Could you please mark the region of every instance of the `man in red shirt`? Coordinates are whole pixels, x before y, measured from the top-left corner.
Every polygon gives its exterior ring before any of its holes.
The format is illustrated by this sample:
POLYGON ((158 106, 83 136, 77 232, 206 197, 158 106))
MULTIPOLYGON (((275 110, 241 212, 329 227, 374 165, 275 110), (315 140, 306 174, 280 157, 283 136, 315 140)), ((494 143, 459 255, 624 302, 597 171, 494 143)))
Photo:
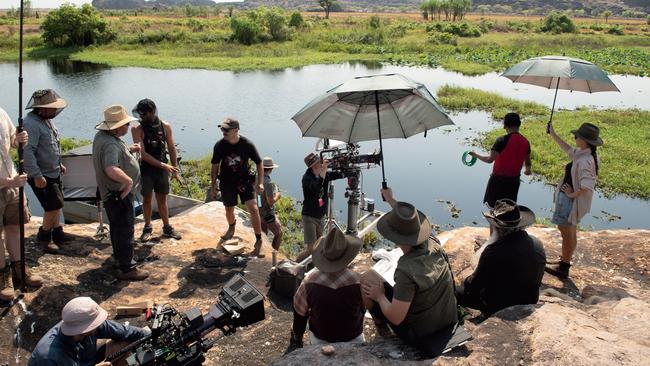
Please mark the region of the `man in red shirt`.
POLYGON ((523 165, 525 164, 524 175, 530 175, 532 165, 530 157, 530 144, 526 138, 518 132, 521 124, 520 116, 516 113, 512 112, 505 115, 504 120, 504 128, 508 134, 498 137, 491 149, 490 155, 486 156, 481 155, 473 151, 469 154, 486 163, 494 163, 492 173, 488 181, 483 202, 493 209, 496 200, 503 199, 509 199, 516 202, 520 183, 520 173, 523 165))

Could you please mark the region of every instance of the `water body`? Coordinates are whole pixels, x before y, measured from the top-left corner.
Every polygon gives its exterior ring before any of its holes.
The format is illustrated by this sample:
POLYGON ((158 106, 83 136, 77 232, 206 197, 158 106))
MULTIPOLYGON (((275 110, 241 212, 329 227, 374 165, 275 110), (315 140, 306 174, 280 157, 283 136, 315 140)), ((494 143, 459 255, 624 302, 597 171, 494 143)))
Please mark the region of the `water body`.
MULTIPOLYGON (((198 158, 211 154, 213 145, 221 135, 216 125, 227 116, 237 117, 241 123, 241 134, 253 139, 262 155, 271 155, 280 166, 273 174, 274 180, 290 195, 300 199, 302 195, 300 180, 305 168, 301 158, 315 147, 316 138, 303 138, 290 117, 314 97, 339 84, 356 76, 386 73, 400 73, 425 84, 434 93, 442 85, 449 84, 476 88, 523 100, 531 100, 551 106, 553 92, 543 88, 513 83, 495 73, 471 77, 443 70, 417 67, 369 66, 359 64, 319 65, 275 71, 234 72, 199 70, 158 70, 142 68, 111 68, 107 66, 63 61, 40 61, 24 63, 24 104, 32 91, 39 88, 53 88, 68 101, 69 107, 54 120, 62 134, 69 137, 92 139, 95 125, 102 119, 102 110, 109 104, 123 104, 130 110, 140 98, 148 97, 157 102, 161 118, 172 123, 176 140, 184 159, 198 158)), ((481 202, 491 166, 479 162, 471 168, 461 164, 460 155, 471 146, 471 141, 478 133, 501 126, 483 112, 452 114, 456 125, 441 128, 403 140, 399 139, 386 140, 384 144, 385 165, 388 184, 393 187, 399 199, 411 202, 428 214, 432 221, 444 229, 465 225, 487 225, 481 214, 481 202), (451 217, 450 206, 460 209, 458 217, 451 217)), ((650 87, 649 78, 612 75, 612 79, 623 92, 593 94, 559 91, 557 107, 570 109, 585 105, 597 108, 631 108, 650 109, 650 87)), ((582 221, 585 226, 596 228, 649 228, 650 204, 646 201, 621 196, 606 198, 599 194, 595 199, 591 214, 582 221), (623 217, 611 221, 609 213, 623 217)), ((529 177, 524 177, 520 192, 520 202, 532 208, 540 218, 551 218, 553 188, 529 177)), ((0 64, 0 104, 17 121, 17 83, 18 67, 14 64, 0 64)), ((380 168, 363 171, 363 188, 369 197, 378 198, 381 179, 380 168)), ((345 217, 344 182, 337 182, 335 207, 341 217, 345 217)), ((378 143, 361 143, 361 150, 364 154, 378 149, 378 143)), ((40 214, 38 205, 33 198, 31 206, 35 214, 40 214)), ((378 202, 377 208, 387 210, 386 204, 378 202)))

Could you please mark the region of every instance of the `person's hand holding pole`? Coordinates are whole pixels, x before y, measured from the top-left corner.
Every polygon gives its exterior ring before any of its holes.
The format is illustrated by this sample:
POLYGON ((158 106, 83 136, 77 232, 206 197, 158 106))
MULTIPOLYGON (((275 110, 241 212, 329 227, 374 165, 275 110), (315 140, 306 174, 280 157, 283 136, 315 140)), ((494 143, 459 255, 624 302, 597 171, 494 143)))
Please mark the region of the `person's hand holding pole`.
POLYGON ((17 134, 16 133, 15 139, 16 143, 23 144, 27 144, 28 140, 28 132, 25 130, 21 132, 17 134))
POLYGON ((10 188, 23 187, 27 180, 27 175, 23 173, 24 174, 17 175, 11 178, 3 179, 2 186, 8 188, 10 188))
POLYGON ((384 188, 386 189, 381 189, 380 193, 386 202, 393 208, 394 208, 397 202, 394 197, 393 194, 392 188, 388 187, 384 188))

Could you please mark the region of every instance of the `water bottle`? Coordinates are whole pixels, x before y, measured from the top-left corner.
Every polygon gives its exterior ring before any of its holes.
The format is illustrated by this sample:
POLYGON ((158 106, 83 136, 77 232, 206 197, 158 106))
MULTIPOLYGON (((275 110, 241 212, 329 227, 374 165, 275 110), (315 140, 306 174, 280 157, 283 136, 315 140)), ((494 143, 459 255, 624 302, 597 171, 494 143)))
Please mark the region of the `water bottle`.
POLYGON ((262 206, 262 201, 261 194, 257 194, 257 204, 258 208, 261 208, 262 206))

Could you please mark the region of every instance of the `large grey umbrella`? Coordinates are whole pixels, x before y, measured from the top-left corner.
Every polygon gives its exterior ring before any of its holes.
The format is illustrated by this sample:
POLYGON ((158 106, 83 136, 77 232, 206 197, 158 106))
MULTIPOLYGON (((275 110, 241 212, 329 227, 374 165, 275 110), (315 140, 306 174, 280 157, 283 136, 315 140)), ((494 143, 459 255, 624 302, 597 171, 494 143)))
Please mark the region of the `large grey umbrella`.
MULTIPOLYGON (((382 152, 382 138, 405 138, 444 125, 450 125, 454 123, 424 85, 399 74, 380 75, 359 77, 339 85, 313 100, 292 117, 300 129, 303 136, 327 138, 352 143, 374 140, 379 140, 382 152)), ((384 167, 382 162, 383 185, 386 186, 384 167)))
POLYGON ((584 60, 560 56, 543 56, 525 60, 509 68, 501 74, 514 82, 523 83, 545 87, 549 89, 555 88, 555 94, 549 124, 553 121, 552 120, 558 89, 587 92, 591 93, 609 91, 620 91, 603 70, 592 63, 584 60))

